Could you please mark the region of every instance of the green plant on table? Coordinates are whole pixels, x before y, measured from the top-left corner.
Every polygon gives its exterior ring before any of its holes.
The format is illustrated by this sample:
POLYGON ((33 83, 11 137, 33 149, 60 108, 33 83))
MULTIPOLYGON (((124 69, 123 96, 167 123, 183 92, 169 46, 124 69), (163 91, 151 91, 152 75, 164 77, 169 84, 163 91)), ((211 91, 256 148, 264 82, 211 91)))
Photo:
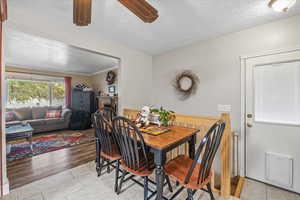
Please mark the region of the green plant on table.
POLYGON ((159 109, 151 109, 151 113, 155 113, 159 114, 159 120, 163 126, 168 126, 169 122, 175 120, 175 116, 174 111, 167 110, 162 107, 159 109))

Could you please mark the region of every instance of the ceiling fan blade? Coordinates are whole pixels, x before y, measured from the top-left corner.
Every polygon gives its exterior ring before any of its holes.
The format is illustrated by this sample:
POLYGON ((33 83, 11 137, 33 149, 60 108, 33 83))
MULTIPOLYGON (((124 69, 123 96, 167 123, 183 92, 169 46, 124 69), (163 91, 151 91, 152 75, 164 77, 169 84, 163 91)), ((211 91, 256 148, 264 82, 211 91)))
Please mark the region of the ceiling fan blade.
POLYGON ((92 7, 92 0, 73 0, 73 23, 79 26, 86 26, 90 24, 91 23, 92 7))
POLYGON ((159 17, 158 12, 157 10, 144 0, 120 0, 118 1, 122 4, 132 12, 138 17, 142 20, 147 23, 151 23, 157 19, 159 17))
POLYGON ((0 0, 0 21, 2 22, 6 20, 7 20, 7 0, 0 0))

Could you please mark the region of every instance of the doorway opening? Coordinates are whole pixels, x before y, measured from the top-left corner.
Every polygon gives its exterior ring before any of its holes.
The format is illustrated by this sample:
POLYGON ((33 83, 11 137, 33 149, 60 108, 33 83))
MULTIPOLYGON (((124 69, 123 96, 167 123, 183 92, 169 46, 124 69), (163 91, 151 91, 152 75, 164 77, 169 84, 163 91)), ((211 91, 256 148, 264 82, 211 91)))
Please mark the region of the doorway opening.
POLYGON ((92 114, 102 106, 102 99, 113 99, 114 110, 118 112, 120 88, 120 58, 82 48, 19 31, 8 27, 4 35, 5 81, 5 114, 6 164, 10 190, 38 180, 92 161, 96 158, 95 136, 91 118, 92 114), (107 74, 114 74, 113 80, 107 81, 107 74))

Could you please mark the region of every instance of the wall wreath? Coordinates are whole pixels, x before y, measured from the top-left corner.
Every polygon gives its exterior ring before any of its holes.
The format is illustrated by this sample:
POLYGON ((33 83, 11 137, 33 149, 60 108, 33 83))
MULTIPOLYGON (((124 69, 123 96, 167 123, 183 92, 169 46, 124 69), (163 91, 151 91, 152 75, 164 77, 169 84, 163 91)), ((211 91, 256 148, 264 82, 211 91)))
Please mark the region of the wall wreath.
POLYGON ((106 80, 108 84, 109 85, 113 84, 115 81, 116 77, 116 73, 113 71, 109 71, 106 76, 106 80))
POLYGON ((173 85, 175 89, 180 96, 180 99, 184 100, 188 98, 196 92, 198 87, 199 81, 199 79, 197 75, 191 71, 189 70, 185 70, 177 74, 177 76, 175 77, 173 85))

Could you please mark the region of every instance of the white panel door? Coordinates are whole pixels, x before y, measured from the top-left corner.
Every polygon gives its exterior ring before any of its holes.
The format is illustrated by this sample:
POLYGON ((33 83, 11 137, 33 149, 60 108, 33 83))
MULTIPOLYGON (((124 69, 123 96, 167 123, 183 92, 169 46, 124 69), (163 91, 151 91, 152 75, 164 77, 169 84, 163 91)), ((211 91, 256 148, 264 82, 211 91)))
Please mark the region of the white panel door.
POLYGON ((296 192, 300 192, 300 51, 293 51, 284 53, 270 55, 251 58, 246 59, 245 63, 246 71, 246 161, 246 176, 250 178, 281 187, 296 192))

